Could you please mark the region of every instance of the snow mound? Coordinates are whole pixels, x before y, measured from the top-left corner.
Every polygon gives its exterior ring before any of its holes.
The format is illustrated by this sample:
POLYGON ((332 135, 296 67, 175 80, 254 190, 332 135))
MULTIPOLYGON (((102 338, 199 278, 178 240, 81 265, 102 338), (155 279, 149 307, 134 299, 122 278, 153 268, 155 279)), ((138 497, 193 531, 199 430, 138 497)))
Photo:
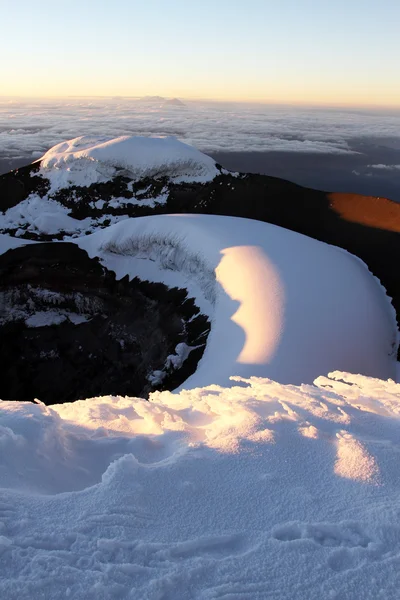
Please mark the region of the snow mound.
POLYGON ((295 600, 375 598, 398 600, 400 547, 398 454, 400 450, 400 385, 338 372, 317 379, 313 385, 285 386, 264 378, 239 379, 233 388, 214 386, 174 394, 155 392, 148 402, 139 398, 106 397, 49 407, 39 404, 5 402, 1 405, 0 448, 0 550, 2 570, 0 596, 12 600, 23 598, 86 598, 200 599, 233 598, 263 600, 270 597, 295 600))
POLYGON ((53 191, 56 187, 65 187, 69 185, 88 185, 106 180, 116 174, 116 169, 124 170, 133 180, 139 180, 147 177, 152 178, 166 177, 177 183, 184 182, 196 182, 207 183, 220 173, 214 160, 193 147, 183 143, 172 137, 146 137, 124 136, 116 138, 89 136, 82 136, 60 143, 49 150, 41 159, 41 173, 50 179, 53 191))
POLYGON ((186 288, 204 313, 211 317, 212 325, 206 349, 196 372, 183 385, 187 389, 214 384, 229 385, 230 376, 253 376, 268 377, 282 383, 311 383, 316 376, 334 370, 342 370, 387 379, 396 377, 396 358, 398 335, 395 312, 383 288, 359 259, 340 249, 270 224, 239 218, 204 215, 161 215, 126 220, 89 236, 73 240, 91 256, 98 256, 106 267, 116 272, 117 278, 137 276, 141 279, 186 288))
MULTIPOLYGON (((76 219, 68 215, 70 209, 64 206, 47 195, 45 197, 41 197, 36 194, 31 194, 23 201, 7 210, 4 214, 0 214, 0 230, 10 230, 17 229, 15 236, 18 237, 26 232, 36 235, 36 236, 66 234, 77 236, 83 235, 87 232, 95 231, 97 228, 102 227, 104 222, 115 223, 129 217, 126 215, 113 215, 105 214, 97 218, 87 217, 83 219, 76 219)), ((165 196, 160 197, 162 198, 152 200, 151 205, 155 204, 159 199, 161 204, 165 196)), ((117 200, 114 200, 114 206, 118 205, 117 200)))
POLYGON ((68 215, 69 210, 56 201, 46 198, 42 198, 36 194, 31 194, 28 198, 15 206, 7 210, 4 214, 0 215, 0 225, 2 229, 19 228, 22 235, 25 227, 27 231, 48 235, 53 235, 57 234, 61 231, 71 233, 76 232, 83 234, 92 224, 92 220, 88 218, 81 220, 74 219, 68 215))

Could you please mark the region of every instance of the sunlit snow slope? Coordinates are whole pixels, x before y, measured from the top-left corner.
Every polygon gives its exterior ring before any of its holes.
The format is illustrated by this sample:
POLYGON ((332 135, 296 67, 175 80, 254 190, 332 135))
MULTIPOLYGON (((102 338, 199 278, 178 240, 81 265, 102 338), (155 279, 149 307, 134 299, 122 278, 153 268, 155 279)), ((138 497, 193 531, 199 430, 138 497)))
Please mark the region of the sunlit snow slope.
POLYGON ((311 383, 315 377, 333 370, 343 370, 384 378, 395 378, 397 342, 397 327, 395 313, 383 289, 361 261, 344 251, 296 233, 272 225, 251 220, 207 215, 163 215, 128 220, 75 241, 92 256, 99 256, 104 265, 115 271, 118 277, 128 275, 188 288, 202 310, 212 317, 212 326, 205 353, 196 372, 182 387, 189 388, 214 384, 228 385, 230 376, 264 376, 283 383, 311 383))
POLYGON ((264 379, 240 380, 235 388, 215 386, 173 394, 166 392, 152 394, 149 402, 140 399, 107 397, 50 407, 25 403, 6 402, 1 406, 0 447, 0 596, 11 600, 44 598, 158 600, 264 600, 271 598, 282 600, 377 600, 397 600, 400 583, 400 530, 399 519, 400 385, 336 372, 330 378, 320 377, 314 385, 284 386, 264 379))

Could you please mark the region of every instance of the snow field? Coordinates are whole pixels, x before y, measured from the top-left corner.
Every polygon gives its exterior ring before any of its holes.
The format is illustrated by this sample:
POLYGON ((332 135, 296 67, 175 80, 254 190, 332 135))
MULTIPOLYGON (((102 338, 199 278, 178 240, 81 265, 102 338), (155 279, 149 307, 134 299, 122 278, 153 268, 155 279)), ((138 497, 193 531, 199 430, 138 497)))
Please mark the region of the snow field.
POLYGON ((397 455, 399 450, 400 387, 394 383, 336 372, 316 380, 314 385, 287 386, 262 378, 238 379, 230 389, 215 385, 201 389, 153 394, 149 402, 133 398, 107 397, 48 407, 26 403, 3 403, 0 433, 2 488, 0 494, 1 597, 11 598, 137 598, 155 600, 242 598, 246 600, 283 599, 358 598, 394 600, 398 598, 400 546, 397 455))

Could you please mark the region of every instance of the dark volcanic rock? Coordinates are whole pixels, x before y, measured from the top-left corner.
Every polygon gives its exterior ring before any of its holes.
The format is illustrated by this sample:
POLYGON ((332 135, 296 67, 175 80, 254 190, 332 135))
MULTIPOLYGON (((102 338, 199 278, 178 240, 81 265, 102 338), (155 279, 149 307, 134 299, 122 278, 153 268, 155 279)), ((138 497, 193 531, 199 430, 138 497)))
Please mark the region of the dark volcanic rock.
POLYGON ((153 284, 135 279, 129 282, 127 277, 119 281, 96 260, 91 258, 74 243, 40 243, 11 250, 0 256, 0 359, 2 366, 2 376, 0 380, 0 397, 5 400, 31 400, 38 398, 48 404, 112 394, 116 395, 145 396, 154 389, 170 389, 179 385, 193 372, 203 352, 210 325, 184 290, 166 288, 163 284, 153 284), (185 343, 195 348, 179 370, 164 369, 167 356, 173 354, 178 343, 185 343), (154 370, 164 371, 165 379, 157 386, 151 385, 149 378, 154 370))
POLYGON ((25 199, 32 193, 36 193, 41 196, 45 195, 49 188, 49 183, 47 179, 34 175, 40 170, 40 161, 26 167, 22 167, 0 176, 0 211, 4 211, 18 204, 25 199))

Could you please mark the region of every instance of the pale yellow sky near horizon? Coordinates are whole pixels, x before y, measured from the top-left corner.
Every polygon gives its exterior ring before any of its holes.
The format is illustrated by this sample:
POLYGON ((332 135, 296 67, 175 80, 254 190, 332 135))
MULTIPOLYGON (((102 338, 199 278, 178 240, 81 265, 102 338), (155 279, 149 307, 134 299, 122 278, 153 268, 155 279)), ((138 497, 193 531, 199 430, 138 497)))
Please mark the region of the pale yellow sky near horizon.
POLYGON ((143 67, 134 69, 138 76, 125 82, 120 72, 109 73, 103 80, 90 76, 90 64, 78 74, 70 66, 65 66, 61 73, 45 75, 41 73, 30 74, 22 80, 17 74, 9 72, 6 85, 2 85, 1 93, 8 96, 36 97, 109 96, 137 97, 155 95, 193 100, 206 100, 290 104, 380 106, 400 107, 400 76, 397 82, 389 83, 384 79, 373 84, 360 77, 354 79, 350 87, 346 77, 337 77, 331 82, 329 74, 321 75, 317 82, 313 79, 304 80, 301 76, 293 77, 288 81, 278 73, 271 69, 267 80, 260 81, 252 74, 243 73, 239 80, 235 80, 231 72, 228 77, 218 80, 214 73, 206 74, 193 80, 185 80, 182 70, 172 81, 169 72, 164 73, 151 71, 151 76, 144 73, 143 67))
POLYGON ((333 96, 319 97, 314 96, 306 97, 291 96, 261 97, 216 96, 203 96, 199 94, 188 95, 180 94, 175 90, 156 90, 150 92, 146 90, 142 94, 92 93, 50 93, 45 94, 25 93, 18 93, 0 94, 0 98, 6 101, 20 100, 24 101, 35 100, 42 101, 84 99, 104 98, 138 99, 149 96, 159 96, 165 98, 178 98, 183 101, 194 102, 208 102, 262 104, 305 106, 338 107, 363 107, 400 109, 400 98, 372 96, 347 98, 342 96, 335 98, 333 96))

